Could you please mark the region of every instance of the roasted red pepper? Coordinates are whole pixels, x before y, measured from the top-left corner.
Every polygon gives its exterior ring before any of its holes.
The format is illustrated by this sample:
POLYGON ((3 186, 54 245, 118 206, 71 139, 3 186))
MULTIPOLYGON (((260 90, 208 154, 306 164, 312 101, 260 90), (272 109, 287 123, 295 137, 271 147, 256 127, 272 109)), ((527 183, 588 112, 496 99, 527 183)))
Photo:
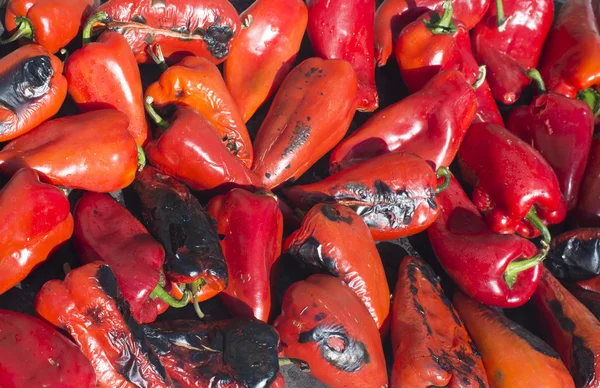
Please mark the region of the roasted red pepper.
POLYGON ((475 206, 469 199, 456 180, 452 178, 449 187, 438 195, 439 205, 441 209, 439 218, 429 227, 428 234, 431 245, 438 260, 444 269, 457 286, 468 295, 483 303, 506 308, 519 306, 528 301, 536 288, 541 276, 542 264, 547 248, 537 253, 535 245, 528 240, 516 235, 505 235, 495 233, 489 229, 475 206))
POLYGON ((21 169, 15 173, 11 179, 0 192, 0 294, 5 292, 27 277, 34 267, 45 260, 55 249, 71 237, 73 230, 73 218, 70 213, 70 207, 68 199, 58 188, 40 182, 37 173, 30 169, 21 169))
POLYGON ((525 237, 536 237, 542 232, 545 244, 549 244, 551 237, 545 225, 561 223, 566 216, 566 204, 561 192, 557 178, 551 167, 535 149, 501 126, 493 124, 479 123, 471 125, 457 154, 463 178, 474 187, 472 196, 473 202, 484 215, 489 228, 496 233, 513 233, 517 232, 525 237))
POLYGON ((133 182, 139 163, 144 164, 143 153, 139 152, 134 139, 127 130, 128 120, 126 115, 116 110, 100 110, 49 121, 6 145, 0 152, 0 173, 10 175, 20 168, 27 166, 37 171, 43 180, 59 186, 69 188, 100 192, 112 192, 126 187, 133 182))
POLYGON ((476 387, 488 387, 487 381, 481 358, 477 352, 473 343, 452 305, 442 290, 439 279, 428 264, 419 259, 408 256, 403 259, 400 265, 398 281, 393 295, 392 318, 392 347, 395 356, 391 379, 391 387, 476 387))
MULTIPOLYGON (((395 151, 375 158, 332 175, 320 182, 284 189, 284 193, 296 206, 306 209, 320 202, 340 204, 353 207, 369 227, 375 240, 391 240, 416 234, 426 229, 438 217, 439 209, 436 192, 443 189, 442 185, 438 188, 436 174, 427 161, 413 154, 395 151)), ((440 172, 448 170, 443 167, 440 172)))
POLYGON ((396 150, 413 153, 432 163, 436 166, 449 166, 456 154, 464 136, 474 117, 477 105, 473 89, 460 72, 452 70, 435 75, 421 90, 382 110, 375 114, 361 127, 348 138, 341 142, 334 150, 330 158, 330 169, 332 173, 355 165, 383 154, 396 150))
POLYGON ((56 53, 70 43, 78 34, 82 23, 94 6, 94 0, 9 0, 5 16, 5 26, 8 32, 14 35, 1 43, 6 43, 21 39, 26 39, 34 42, 42 46, 51 53, 56 53))
POLYGON ((252 317, 267 322, 271 312, 271 292, 274 279, 272 267, 277 268, 276 262, 281 254, 283 227, 283 219, 277 200, 270 195, 254 194, 241 189, 233 189, 226 195, 213 198, 207 208, 210 215, 217 220, 218 234, 223 237, 221 243, 229 271, 229 284, 220 297, 232 315, 239 317, 252 317))
POLYGON ((303 359, 310 365, 311 374, 329 386, 338 387, 373 387, 382 388, 388 386, 388 379, 380 336, 377 327, 367 309, 357 295, 343 281, 328 275, 316 274, 303 281, 293 284, 284 295, 281 314, 274 323, 275 329, 279 332, 285 356, 303 359))
POLYGON ((600 273, 600 229, 594 228, 584 228, 571 230, 561 234, 552 239, 552 243, 548 253, 545 265, 555 277, 562 281, 577 282, 585 280, 590 280, 590 284, 595 283, 597 278, 600 273))
POLYGON ((557 353, 543 341, 518 324, 510 320, 497 311, 466 296, 458 291, 454 295, 453 302, 455 307, 468 330, 483 360, 491 386, 501 388, 511 388, 521 386, 556 388, 575 388, 573 379, 557 353))
POLYGON ((576 208, 576 220, 578 225, 590 227, 600 227, 600 135, 595 135, 592 140, 588 159, 583 177, 581 183, 578 200, 576 208))
POLYGON ((292 68, 298 53, 307 24, 308 12, 303 0, 257 0, 247 9, 240 16, 244 23, 249 22, 249 26, 242 30, 234 42, 229 55, 224 65, 224 79, 244 121, 247 122, 261 105, 277 90, 284 78, 292 68))
POLYGON ((600 319, 600 293, 598 293, 597 285, 598 281, 596 279, 595 290, 591 290, 588 288, 580 287, 580 282, 576 285, 568 285, 568 291, 580 302, 597 318, 595 319, 600 319))
POLYGON ((308 11, 308 26, 307 31, 313 49, 317 56, 326 59, 342 59, 348 61, 354 69, 358 78, 357 107, 359 111, 373 112, 378 108, 378 96, 375 82, 374 37, 375 2, 371 0, 307 0, 308 11))
POLYGON ((301 227, 288 237, 284 245, 284 253, 300 262, 301 265, 336 276, 348 284, 367 307, 378 328, 383 331, 388 327, 387 320, 390 307, 390 293, 381 259, 369 230, 361 218, 352 209, 340 205, 318 204, 311 209, 303 219, 301 227))
POLYGON ((109 266, 101 263, 92 263, 69 272, 64 280, 51 280, 44 285, 36 297, 35 308, 37 313, 52 324, 67 331, 79 346, 94 368, 98 382, 98 387, 121 387, 125 388, 144 387, 173 387, 171 380, 157 356, 152 349, 141 327, 132 319, 128 306, 120 292, 116 278, 109 266))
POLYGON ((19 388, 38 387, 84 388, 96 388, 96 376, 90 363, 79 349, 56 329, 39 319, 23 314, 6 310, 0 310, 0 365, 0 386, 5 387, 19 388))
POLYGON ((348 129, 356 109, 357 78, 354 71, 348 62, 341 60, 324 60, 317 58, 309 58, 293 69, 283 82, 257 134, 254 144, 254 152, 255 158, 253 170, 268 189, 272 189, 300 176, 329 151, 343 138, 348 129))
POLYGON ((32 44, 20 48, 3 57, 0 61, 0 142, 4 142, 15 138, 31 130, 56 114, 59 110, 67 94, 67 81, 62 74, 63 68, 62 62, 56 57, 37 44, 32 44))

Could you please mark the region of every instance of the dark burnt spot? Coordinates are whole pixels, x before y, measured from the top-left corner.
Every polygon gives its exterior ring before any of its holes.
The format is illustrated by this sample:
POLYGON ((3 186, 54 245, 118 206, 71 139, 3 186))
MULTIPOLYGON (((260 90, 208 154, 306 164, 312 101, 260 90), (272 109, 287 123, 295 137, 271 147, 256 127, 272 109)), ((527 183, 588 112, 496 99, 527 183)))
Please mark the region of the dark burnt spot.
POLYGON ((94 325, 101 325, 104 321, 102 317, 102 312, 103 312, 102 308, 98 306, 94 306, 85 311, 85 315, 91 320, 94 325))
POLYGON ((324 96, 324 93, 322 92, 320 92, 320 96, 324 96))
POLYGON ((411 261, 408 265, 407 271, 407 275, 411 283, 417 282, 416 281, 416 272, 418 268, 416 263, 413 261, 411 261))
POLYGON ((552 358, 559 359, 559 355, 547 344, 539 338, 517 323, 510 320, 503 315, 497 312, 498 321, 504 326, 522 339, 526 342, 535 350, 540 353, 544 355, 552 358))
POLYGON ((307 121, 310 122, 311 121, 311 117, 309 116, 307 116, 307 121))
POLYGON ((286 169, 290 169, 291 168, 291 164, 289 164, 284 168, 286 169))
MULTIPOLYGON (((177 88, 175 91, 175 97, 178 98, 182 98, 184 95, 184 93, 183 89, 177 88)), ((228 139, 223 139, 223 141, 227 140, 228 139)))
POLYGON ((298 261, 301 266, 320 272, 328 273, 334 276, 338 276, 339 272, 337 267, 337 263, 332 259, 323 255, 321 251, 321 244, 315 237, 311 236, 303 242, 293 242, 287 252, 287 254, 291 256, 298 261))
POLYGON ((494 374, 494 381, 498 384, 502 384, 504 379, 504 375, 502 371, 501 370, 497 370, 494 374))
POLYGON ((132 22, 143 24, 147 24, 147 22, 143 15, 134 15, 131 19, 132 22))
POLYGON ((468 343, 470 347, 471 351, 475 357, 480 358, 481 358, 481 354, 480 356, 478 349, 477 350, 476 346, 472 340, 469 340, 468 343))
POLYGON ((410 291, 413 296, 416 296, 418 293, 418 288, 413 285, 410 286, 410 291))
POLYGON ((561 302, 557 300, 553 300, 548 303, 549 308, 556 319, 561 329, 573 335, 575 328, 575 323, 568 317, 564 313, 561 302))
POLYGON ((600 275, 600 229, 579 229, 562 234, 553 239, 550 250, 545 261, 545 263, 555 277, 562 280, 575 281, 586 280, 598 275, 600 275))
POLYGON ((227 237, 223 234, 218 234, 218 238, 221 242, 222 241, 227 237))
POLYGON ((187 26, 182 26, 178 27, 174 27, 170 28, 171 31, 183 34, 190 34, 190 31, 187 26))
POLYGON ((54 72, 49 56, 34 56, 36 57, 25 58, 6 69, 0 75, 0 105, 18 115, 26 109, 30 104, 46 94, 50 90, 51 82, 54 72))
POLYGON ((477 380, 478 388, 487 388, 487 386, 483 380, 482 380, 480 376, 475 376, 476 382, 477 380))
POLYGON ((314 318, 315 320, 315 322, 319 322, 326 318, 327 316, 327 314, 323 312, 316 314, 314 318))
POLYGON ((468 373, 472 373, 470 369, 474 367, 476 365, 476 361, 474 360, 468 355, 464 346, 461 346, 459 350, 454 350, 454 353, 458 360, 460 361, 469 368, 468 373))
POLYGON ((347 224, 350 225, 352 224, 352 219, 350 216, 344 217, 334 206, 327 204, 326 204, 321 207, 321 213, 329 220, 333 222, 342 222, 347 224))
POLYGON ((271 174, 269 173, 265 173, 265 176, 268 180, 271 176, 271 174))
POLYGON ((318 68, 311 68, 309 71, 304 74, 306 78, 309 78, 320 69, 318 68))
POLYGON ((229 53, 229 44, 234 35, 234 31, 230 25, 219 25, 220 19, 219 17, 215 22, 205 30, 198 27, 193 33, 202 37, 207 46, 208 51, 217 59, 224 59, 229 53))
POLYGON ((93 211, 94 216, 95 215, 99 215, 99 213, 95 208, 93 211))
POLYGON ((446 353, 444 352, 443 351, 441 355, 436 355, 434 351, 430 348, 428 348, 428 350, 430 354, 431 359, 437 364, 444 370, 448 372, 453 372, 454 368, 446 353))
POLYGON ((418 314, 422 316, 423 324, 426 328, 429 335, 433 334, 432 330, 428 322, 427 316, 425 311, 421 304, 418 302, 416 298, 413 298, 413 305, 418 314))
POLYGON ((290 138, 290 142, 288 146, 284 150, 281 157, 286 157, 292 154, 297 150, 304 145, 305 142, 309 139, 311 131, 311 126, 301 121, 297 121, 296 126, 290 138))

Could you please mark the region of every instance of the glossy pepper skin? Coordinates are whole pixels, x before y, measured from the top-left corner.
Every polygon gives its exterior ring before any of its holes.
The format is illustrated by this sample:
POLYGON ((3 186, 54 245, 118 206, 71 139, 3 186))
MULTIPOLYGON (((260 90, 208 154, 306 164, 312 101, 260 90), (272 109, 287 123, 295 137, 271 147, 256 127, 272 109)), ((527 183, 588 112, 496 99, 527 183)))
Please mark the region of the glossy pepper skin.
POLYGON ((464 139, 458 153, 458 158, 464 180, 474 187, 472 198, 473 202, 484 215, 489 228, 496 233, 518 233, 525 237, 534 237, 540 234, 538 230, 526 217, 533 207, 539 218, 545 224, 555 224, 563 221, 566 214, 566 204, 561 192, 555 173, 539 152, 503 127, 493 124, 477 123, 472 125, 464 139))
POLYGON ((217 64, 223 62, 229 53, 232 42, 239 33, 241 26, 239 17, 234 7, 226 0, 206 0, 199 2, 191 2, 187 0, 165 0, 159 1, 137 0, 110 0, 96 9, 100 12, 106 12, 106 18, 100 19, 107 29, 118 31, 126 38, 136 57, 137 63, 148 63, 153 62, 147 50, 152 45, 157 44, 161 46, 164 55, 168 63, 174 63, 189 55, 206 58, 217 64))
POLYGON ((113 192, 126 187, 133 182, 138 165, 138 149, 134 139, 128 131, 128 120, 126 115, 116 110, 100 110, 49 121, 6 145, 0 152, 0 172, 8 176, 18 169, 26 166, 38 171, 43 181, 68 188, 100 192, 113 192))
POLYGON ((468 297, 460 292, 456 292, 453 298, 453 304, 467 328, 483 360, 491 387, 506 388, 536 386, 552 388, 575 388, 573 379, 557 353, 550 346, 523 327, 507 318, 501 313, 468 297))
POLYGON ((276 263, 281 253, 283 233, 283 217, 279 209, 278 201, 270 195, 254 194, 241 189, 233 189, 226 195, 213 198, 209 203, 207 210, 217 222, 219 235, 225 237, 220 241, 229 271, 229 284, 221 295, 221 299, 233 316, 246 318, 253 317, 267 323, 271 312, 271 290, 275 279, 273 267, 277 268, 276 263))
POLYGON ((257 0, 240 15, 241 20, 252 20, 250 26, 242 30, 234 42, 229 55, 224 65, 224 79, 244 121, 247 122, 257 110, 278 88, 285 77, 292 68, 300 48, 308 20, 308 10, 303 0, 257 0))
POLYGON ((101 35, 96 42, 86 44, 70 56, 65 65, 65 76, 68 82, 68 92, 80 111, 85 112, 101 109, 116 109, 126 114, 129 120, 129 131, 135 139, 138 145, 143 146, 151 136, 150 130, 145 115, 142 86, 139 69, 132 52, 126 40, 119 33, 107 31, 101 35))
POLYGON ((33 129, 57 113, 66 97, 67 91, 67 81, 62 74, 63 66, 61 61, 41 46, 36 44, 32 44, 20 48, 3 57, 0 61, 0 142, 4 142, 15 138, 33 129))
POLYGON ((578 200, 576 208, 576 220, 578 225, 590 227, 600 227, 600 135, 595 135, 592 140, 588 159, 583 177, 581 183, 578 200))
POLYGON ((540 280, 542 267, 540 257, 533 258, 537 250, 533 243, 519 236, 498 234, 489 229, 479 212, 462 189, 457 181, 453 178, 448 188, 438 195, 439 204, 441 209, 439 218, 428 228, 428 235, 432 248, 440 264, 458 287, 468 295, 481 302, 503 308, 510 308, 522 305, 529 300, 540 280), (524 269, 519 268, 519 264, 528 259, 532 267, 524 269), (510 288, 507 280, 513 283, 510 288))
POLYGON ((244 161, 247 167, 252 167, 252 144, 243 119, 216 65, 204 58, 196 57, 185 57, 182 61, 164 71, 158 81, 150 85, 146 91, 145 98, 151 97, 155 105, 160 108, 170 104, 183 105, 193 108, 211 122, 230 151, 244 161))
POLYGON ((174 381, 183 387, 201 388, 210 386, 221 387, 270 387, 277 377, 279 368, 278 352, 279 336, 271 326, 255 319, 234 319, 225 321, 211 322, 189 321, 179 320, 144 326, 144 331, 150 343, 174 381))
POLYGON ((23 38, 37 43, 53 54, 65 47, 76 37, 84 20, 95 5, 93 0, 10 0, 7 5, 5 17, 5 28, 13 35, 10 40, 17 38, 23 38))
POLYGON ((284 193, 297 207, 308 208, 317 203, 336 203, 354 208, 370 228, 372 236, 376 241, 391 240, 416 234, 424 230, 435 221, 440 211, 436 195, 437 181, 436 174, 427 161, 413 154, 395 151, 375 158, 327 177, 320 182, 284 189, 284 193))
POLYGON ((37 314, 55 326, 67 331, 79 346, 94 368, 99 388, 118 387, 128 388, 143 387, 174 387, 164 367, 152 349, 142 329, 131 316, 128 304, 120 293, 116 277, 108 265, 97 262, 84 265, 69 272, 63 281, 51 280, 44 285, 36 297, 35 308, 37 314))
POLYGON ((481 358, 458 315, 443 291, 438 278, 429 265, 420 259, 408 256, 401 261, 398 280, 393 296, 392 317, 392 348, 395 353, 391 379, 391 387, 402 387, 427 388, 432 386, 441 387, 484 387, 488 386, 481 358))
POLYGON ((254 141, 254 161, 253 170, 267 189, 273 189, 289 181, 296 180, 340 141, 348 129, 356 109, 357 78, 352 66, 344 60, 324 60, 317 58, 309 58, 293 69, 281 85, 254 141))
POLYGON ((21 169, 15 173, 11 179, 0 191, 0 294, 5 292, 27 277, 34 267, 45 260, 55 249, 71 237, 73 230, 73 218, 70 213, 69 199, 59 189, 51 185, 41 183, 36 172, 30 169, 21 169))
POLYGON ((336 1, 320 0, 308 0, 308 24, 307 31, 313 49, 317 56, 326 59, 342 59, 348 61, 355 71, 358 79, 357 106, 358 111, 372 112, 378 108, 378 96, 375 82, 374 37, 375 2, 371 0, 340 0, 336 1))
POLYGON ((287 289, 283 299, 281 314, 274 323, 275 328, 279 333, 285 355, 304 360, 310 365, 312 375, 328 386, 343 387, 388 387, 388 380, 380 336, 376 326, 367 309, 357 295, 343 281, 329 275, 316 274, 303 281, 297 282, 287 289))
POLYGON ((600 229, 596 228, 584 228, 580 229, 574 229, 563 233, 553 238, 545 265, 556 278, 562 281, 573 282, 578 282, 579 285, 585 288, 581 282, 589 280, 590 284, 594 284, 600 272, 600 229))
POLYGON ((456 154, 462 140, 474 117, 477 107, 475 92, 459 71, 451 70, 436 75, 419 91, 376 113, 362 126, 348 138, 342 141, 334 150, 330 158, 330 171, 333 173, 360 163, 391 151, 403 151, 413 153, 438 166, 449 166, 456 154))
POLYGON ((389 326, 387 321, 390 308, 390 293, 382 262, 368 227, 356 212, 349 208, 341 205, 318 204, 311 209, 303 219, 301 227, 290 235, 285 241, 283 250, 285 255, 295 259, 302 265, 320 272, 327 273, 344 281, 364 303, 381 332, 389 326))
POLYGON ((34 387, 96 388, 96 376, 90 363, 81 351, 68 339, 52 326, 41 320, 28 315, 6 310, 0 310, 0 362, 2 366, 0 373, 0 385, 4 387, 23 388, 34 387))
POLYGON ((589 310, 572 295, 550 274, 548 270, 544 270, 542 279, 533 299, 548 332, 548 342, 559 354, 565 365, 569 370, 577 387, 600 387, 600 364, 597 360, 600 356, 600 323, 589 310))

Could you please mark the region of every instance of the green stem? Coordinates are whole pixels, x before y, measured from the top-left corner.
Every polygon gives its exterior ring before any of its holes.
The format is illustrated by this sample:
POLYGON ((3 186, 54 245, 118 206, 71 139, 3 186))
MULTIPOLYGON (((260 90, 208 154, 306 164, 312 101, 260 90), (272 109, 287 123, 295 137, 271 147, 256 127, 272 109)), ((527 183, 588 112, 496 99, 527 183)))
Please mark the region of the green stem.
POLYGON ((443 191, 449 187, 451 179, 451 175, 449 169, 446 167, 442 166, 437 169, 436 173, 436 177, 439 178, 444 178, 444 180, 442 184, 438 185, 435 191, 436 193, 437 194, 443 191))
POLYGON ((100 23, 104 24, 109 23, 110 19, 107 13, 103 11, 100 11, 90 17, 87 22, 82 32, 82 39, 83 45, 90 43, 91 39, 91 33, 94 25, 100 23))
POLYGON ((34 31, 31 22, 28 18, 22 17, 16 17, 17 30, 11 37, 5 40, 0 40, 0 44, 6 44, 11 43, 20 39, 33 40, 34 31))
POLYGON ((592 88, 588 88, 579 92, 576 98, 584 102, 589 106, 593 113, 596 117, 600 115, 600 92, 592 88))
POLYGON ((169 68, 169 67, 166 62, 161 48, 159 44, 154 44, 156 45, 149 45, 147 49, 150 56, 153 60, 160 68, 163 72, 169 68))
POLYGON ((547 91, 546 87, 542 77, 538 70, 534 68, 528 70, 526 74, 528 78, 529 78, 535 82, 539 91, 542 93, 546 93, 547 91))
POLYGON ((456 26, 452 19, 453 11, 451 0, 444 0, 443 5, 443 12, 441 18, 438 12, 435 11, 430 14, 430 20, 423 20, 424 23, 429 30, 435 35, 440 34, 452 34, 456 32, 456 26))
POLYGON ((151 96, 147 96, 145 100, 145 107, 146 111, 157 125, 163 131, 167 130, 169 127, 169 123, 164 120, 156 111, 152 106, 153 102, 153 98, 151 96))
POLYGON ((198 292, 206 283, 204 279, 200 279, 190 284, 190 286, 192 297, 192 301, 194 309, 199 318, 202 319, 205 317, 204 313, 201 311, 198 300, 198 292))
POLYGON ((281 367, 289 365, 296 365, 301 371, 306 372, 310 372, 311 370, 310 366, 306 361, 294 358, 279 358, 279 367, 281 367))
POLYGON ((502 32, 506 29, 506 25, 509 18, 505 18, 504 10, 503 5, 503 1, 501 0, 496 0, 497 16, 497 22, 496 20, 497 27, 500 32, 502 32))
POLYGON ((532 206, 525 219, 530 222, 542 235, 543 243, 549 246, 551 241, 551 235, 548 229, 544 223, 540 220, 536 213, 535 206, 532 206))
POLYGON ((176 308, 182 308, 188 305, 192 295, 187 289, 184 293, 182 299, 177 299, 170 295, 159 283, 152 292, 150 296, 152 298, 158 298, 162 300, 170 306, 176 308))
POLYGON ((505 270, 504 275, 504 279, 509 289, 512 289, 516 281, 518 274, 529 269, 534 267, 543 262, 549 250, 549 245, 543 243, 541 248, 536 255, 528 259, 523 260, 513 261, 509 264, 505 270))
POLYGON ((477 77, 475 81, 472 85, 472 89, 476 90, 483 84, 486 78, 487 70, 486 65, 481 65, 483 66, 479 66, 478 70, 479 70, 477 77))
POLYGON ((138 160, 138 171, 141 172, 145 166, 147 161, 145 153, 143 149, 140 145, 137 145, 138 153, 137 162, 138 160))

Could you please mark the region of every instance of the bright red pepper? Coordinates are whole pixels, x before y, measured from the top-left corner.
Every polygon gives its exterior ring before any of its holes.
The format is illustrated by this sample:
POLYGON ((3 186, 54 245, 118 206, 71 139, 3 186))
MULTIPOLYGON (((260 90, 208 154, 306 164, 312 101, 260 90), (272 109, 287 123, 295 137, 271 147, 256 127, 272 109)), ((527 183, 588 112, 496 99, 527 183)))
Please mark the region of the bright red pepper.
POLYGON ((248 27, 242 30, 235 40, 224 66, 224 79, 244 121, 247 122, 261 105, 277 90, 284 78, 292 68, 300 48, 308 20, 308 10, 303 0, 257 0, 240 15, 241 20, 251 23, 248 27))
POLYGON ((595 135, 592 140, 587 163, 581 183, 578 200, 576 208, 576 220, 578 225, 590 227, 600 227, 600 135, 595 135))

